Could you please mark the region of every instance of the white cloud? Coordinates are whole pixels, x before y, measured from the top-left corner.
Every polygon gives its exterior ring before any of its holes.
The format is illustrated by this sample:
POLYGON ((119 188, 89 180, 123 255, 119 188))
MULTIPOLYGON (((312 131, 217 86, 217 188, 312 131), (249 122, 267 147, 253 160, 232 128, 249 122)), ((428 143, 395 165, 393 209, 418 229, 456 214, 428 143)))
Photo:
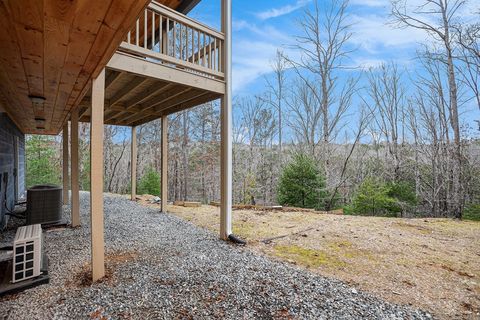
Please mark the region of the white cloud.
POLYGON ((375 53, 381 47, 404 47, 413 46, 426 41, 427 37, 426 33, 421 30, 409 28, 410 29, 400 29, 388 24, 387 17, 371 14, 367 15, 350 15, 354 31, 351 42, 371 53, 375 53))
MULTIPOLYGON (((378 8, 385 8, 389 10, 391 6, 391 0, 350 0, 349 3, 350 5, 367 7, 378 8)), ((407 0, 406 2, 408 10, 415 10, 421 7, 428 9, 433 7, 432 3, 429 6, 427 0, 407 0), (427 4, 426 6, 423 5, 427 4)), ((461 14, 468 13, 472 14, 478 10, 480 6, 475 2, 478 0, 468 0, 463 6, 461 10, 461 14)), ((421 11, 426 11, 425 9, 421 11)))
POLYGON ((355 57, 353 65, 361 69, 366 70, 367 70, 371 68, 376 68, 381 66, 381 65, 386 63, 386 61, 382 59, 355 57))
POLYGON ((232 24, 234 32, 242 31, 243 32, 248 31, 254 33, 257 38, 263 39, 267 41, 273 41, 277 42, 282 41, 287 42, 292 38, 286 33, 280 31, 272 26, 268 25, 263 25, 261 28, 254 24, 255 23, 250 23, 244 20, 234 20, 232 24))
MULTIPOLYGON (((390 48, 394 47, 401 48, 411 47, 415 46, 419 43, 428 43, 431 39, 424 30, 412 28, 398 28, 392 24, 392 19, 389 14, 391 9, 389 0, 351 0, 350 4, 369 7, 377 7, 369 11, 372 13, 362 15, 354 13, 350 15, 351 21, 353 25, 354 34, 352 38, 352 42, 371 53, 376 53, 377 50, 385 47, 390 48)), ((436 25, 436 16, 424 13, 436 9, 431 5, 423 6, 428 1, 424 0, 407 0, 407 9, 415 17, 421 20, 426 21, 433 25, 436 25), (412 13, 416 11, 420 11, 423 13, 412 13)), ((466 2, 462 8, 455 15, 464 21, 469 21, 479 16, 474 14, 480 9, 480 5, 475 1, 471 0, 466 2)))
POLYGON ((279 48, 283 50, 288 54, 294 56, 298 54, 295 52, 291 52, 283 47, 291 42, 292 38, 285 33, 268 24, 261 27, 243 20, 233 20, 233 27, 234 31, 233 52, 233 91, 237 93, 259 78, 272 71, 271 62, 279 48))
POLYGON ((297 0, 296 3, 277 8, 272 8, 268 10, 261 12, 257 13, 256 16, 262 20, 266 20, 272 18, 274 18, 288 14, 299 9, 303 7, 311 1, 312 0, 297 0))
POLYGON ((263 75, 271 71, 270 60, 273 58, 278 47, 275 43, 267 43, 263 41, 241 40, 237 41, 234 41, 234 47, 233 49, 235 53, 233 59, 233 91, 237 92, 263 75))
POLYGON ((371 7, 384 7, 389 5, 391 3, 387 0, 351 0, 350 3, 352 5, 364 6, 371 7))

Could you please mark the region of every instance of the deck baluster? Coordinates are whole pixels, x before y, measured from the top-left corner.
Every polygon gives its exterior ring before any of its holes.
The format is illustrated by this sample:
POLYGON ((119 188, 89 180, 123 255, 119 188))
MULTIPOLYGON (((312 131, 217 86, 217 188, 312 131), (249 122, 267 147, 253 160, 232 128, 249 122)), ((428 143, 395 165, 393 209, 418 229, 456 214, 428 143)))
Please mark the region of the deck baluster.
POLYGON ((201 49, 201 36, 200 31, 198 31, 197 36, 198 40, 197 38, 197 52, 198 56, 197 60, 197 64, 200 65, 201 57, 200 53, 201 49))
POLYGON ((148 11, 149 10, 145 9, 144 16, 144 29, 143 38, 144 48, 147 49, 148 29, 147 25, 148 19, 148 11))
POLYGON ((136 24, 136 45, 139 46, 139 19, 137 19, 136 24))
POLYGON ((207 34, 203 33, 203 66, 206 67, 206 35, 207 34))
POLYGON ((165 30, 166 38, 166 55, 169 56, 170 54, 170 38, 169 40, 170 34, 169 36, 170 30, 169 31, 170 25, 170 21, 168 17, 167 16, 166 31, 165 30))
POLYGON ((152 38, 151 47, 153 51, 155 47, 155 34, 156 30, 155 21, 155 14, 156 13, 152 12, 152 38))
POLYGON ((159 52, 161 53, 165 53, 164 47, 164 43, 163 26, 163 17, 160 13, 159 18, 159 24, 160 28, 159 35, 159 52))

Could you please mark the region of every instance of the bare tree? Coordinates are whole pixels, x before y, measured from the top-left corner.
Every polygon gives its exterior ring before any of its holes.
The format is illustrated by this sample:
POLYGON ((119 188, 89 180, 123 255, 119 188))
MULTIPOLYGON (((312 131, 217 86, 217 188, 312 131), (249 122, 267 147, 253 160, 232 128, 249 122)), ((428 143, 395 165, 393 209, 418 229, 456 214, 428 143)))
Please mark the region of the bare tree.
POLYGON ((265 101, 267 99, 257 96, 252 99, 241 99, 242 124, 245 140, 248 145, 249 152, 245 170, 243 176, 243 202, 252 201, 259 190, 265 201, 268 188, 267 183, 270 177, 275 171, 271 166, 268 171, 265 168, 270 165, 266 163, 265 152, 267 149, 272 147, 273 139, 276 133, 276 128, 273 114, 265 101))
POLYGON ((330 181, 329 174, 331 144, 340 130, 343 118, 351 105, 353 96, 358 82, 358 78, 348 77, 342 80, 340 72, 348 68, 346 61, 353 50, 348 48, 347 43, 352 36, 351 25, 347 14, 348 0, 334 0, 323 8, 320 1, 316 0, 313 6, 313 10, 306 9, 300 24, 302 35, 297 36, 294 48, 302 54, 299 61, 288 60, 305 86, 309 88, 310 92, 319 108, 320 112, 318 120, 321 126, 321 141, 323 149, 321 155, 328 187, 330 181))
POLYGON ((420 5, 412 7, 407 0, 392 0, 392 11, 391 13, 399 27, 409 27, 425 31, 434 41, 441 45, 443 51, 436 55, 436 58, 442 61, 447 66, 447 72, 449 99, 448 107, 450 124, 453 131, 455 151, 455 164, 453 175, 452 210, 458 218, 462 218, 462 175, 461 171, 462 165, 461 135, 460 130, 459 116, 458 89, 455 65, 455 42, 453 28, 458 18, 458 12, 465 4, 466 0, 424 0, 420 5))
POLYGON ((283 102, 284 102, 287 90, 286 89, 286 71, 288 65, 283 53, 279 50, 277 50, 275 58, 272 62, 272 68, 274 73, 274 77, 273 82, 266 77, 266 83, 269 90, 270 97, 269 101, 276 110, 277 114, 278 121, 277 125, 278 131, 279 156, 280 162, 282 158, 282 154, 283 136, 282 137, 283 129, 283 102))
POLYGON ((116 168, 118 164, 119 159, 116 155, 117 144, 113 141, 116 135, 119 127, 113 126, 105 126, 104 133, 104 155, 105 159, 104 163, 105 179, 105 189, 109 192, 113 192, 112 187, 113 180, 115 179, 115 174, 116 168))
POLYGON ((188 192, 189 176, 190 171, 189 168, 189 144, 190 140, 189 138, 190 114, 188 110, 184 110, 186 111, 182 111, 182 126, 183 130, 182 151, 182 156, 183 178, 183 200, 188 202, 188 196, 189 196, 188 192))
POLYGON ((319 127, 322 111, 318 102, 315 98, 309 85, 302 79, 297 79, 292 86, 291 93, 287 102, 289 112, 291 116, 289 120, 289 124, 292 129, 297 141, 300 145, 308 148, 308 153, 313 157, 315 157, 321 128, 319 127))
POLYGON ((195 191, 196 188, 192 188, 194 193, 200 193, 203 202, 208 203, 210 199, 217 200, 217 170, 219 159, 219 107, 217 102, 210 102, 206 104, 199 106, 191 111, 191 137, 194 141, 190 158, 190 162, 195 169, 191 170, 190 176, 199 177, 199 192, 195 191))
POLYGON ((389 64, 383 64, 377 69, 371 69, 368 76, 369 84, 367 91, 371 101, 368 105, 371 113, 375 115, 374 119, 376 124, 386 141, 389 155, 393 158, 393 179, 396 180, 400 178, 400 167, 401 163, 399 146, 401 137, 403 136, 402 126, 405 103, 405 89, 402 84, 402 76, 394 62, 389 64))
POLYGON ((456 29, 458 34, 456 38, 460 48, 459 58, 463 63, 456 67, 461 74, 463 82, 471 89, 474 98, 479 109, 480 109, 480 22, 465 26, 461 25, 456 27, 456 29))
POLYGON ((349 177, 347 174, 348 170, 348 167, 361 138, 363 137, 368 126, 369 121, 371 121, 371 116, 373 112, 367 110, 363 105, 359 111, 359 115, 358 124, 356 129, 353 133, 353 140, 349 143, 345 143, 347 150, 346 154, 342 157, 340 174, 335 175, 338 177, 335 182, 333 186, 328 199, 326 199, 325 206, 325 210, 332 210, 339 192, 340 186, 344 186, 349 177))

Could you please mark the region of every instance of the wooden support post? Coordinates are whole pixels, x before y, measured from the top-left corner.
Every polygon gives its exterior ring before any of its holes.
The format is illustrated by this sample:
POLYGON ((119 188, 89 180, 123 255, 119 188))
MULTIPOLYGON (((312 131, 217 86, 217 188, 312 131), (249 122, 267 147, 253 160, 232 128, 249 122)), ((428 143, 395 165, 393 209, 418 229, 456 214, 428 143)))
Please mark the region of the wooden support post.
POLYGON ((62 176, 63 184, 63 204, 65 205, 69 204, 69 148, 69 139, 68 120, 67 122, 63 128, 62 140, 63 144, 63 159, 62 163, 63 169, 63 178, 62 176))
POLYGON ((232 99, 231 72, 232 32, 231 0, 222 0, 222 32, 225 34, 223 63, 225 75, 225 93, 221 100, 221 192, 220 225, 220 239, 227 240, 232 231, 232 99))
POLYGON ((168 201, 168 119, 165 114, 161 119, 162 126, 161 143, 161 212, 166 212, 166 205, 168 201))
POLYGON ((104 223, 103 200, 103 187, 104 183, 103 178, 103 149, 104 127, 104 107, 105 85, 105 70, 103 70, 96 79, 92 80, 92 98, 90 138, 91 138, 91 185, 90 198, 91 230, 91 250, 92 280, 95 282, 105 276, 104 255, 104 223))
POLYGON ((80 225, 79 198, 79 172, 78 135, 78 120, 79 118, 78 109, 73 109, 71 116, 71 188, 72 192, 71 201, 71 226, 76 227, 80 225))
POLYGON ((136 200, 136 182, 137 160, 137 142, 136 127, 132 125, 131 132, 131 200, 134 201, 136 200))

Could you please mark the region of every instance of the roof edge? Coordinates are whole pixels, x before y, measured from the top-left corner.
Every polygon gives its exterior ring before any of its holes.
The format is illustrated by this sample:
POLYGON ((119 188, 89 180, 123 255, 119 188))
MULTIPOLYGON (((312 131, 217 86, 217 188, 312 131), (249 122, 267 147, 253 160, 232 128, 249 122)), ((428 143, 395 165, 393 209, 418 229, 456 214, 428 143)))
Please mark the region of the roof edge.
POLYGON ((175 9, 183 14, 187 14, 201 1, 199 0, 183 0, 181 4, 175 9))

